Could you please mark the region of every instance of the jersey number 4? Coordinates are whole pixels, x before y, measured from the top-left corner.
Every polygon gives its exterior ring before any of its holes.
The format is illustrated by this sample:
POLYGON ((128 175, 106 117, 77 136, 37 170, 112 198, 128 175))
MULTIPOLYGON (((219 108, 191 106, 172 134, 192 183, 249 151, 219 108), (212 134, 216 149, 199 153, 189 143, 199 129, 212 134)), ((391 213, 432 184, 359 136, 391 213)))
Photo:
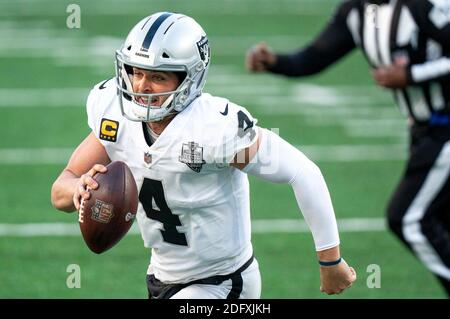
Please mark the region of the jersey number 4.
POLYGON ((162 182, 160 181, 145 178, 139 194, 139 200, 142 204, 148 218, 159 221, 163 224, 163 230, 160 230, 163 238, 165 242, 183 246, 187 246, 187 242, 185 234, 177 231, 176 226, 182 226, 179 216, 172 213, 166 202, 162 182), (154 209, 152 203, 153 199, 159 210, 154 209))

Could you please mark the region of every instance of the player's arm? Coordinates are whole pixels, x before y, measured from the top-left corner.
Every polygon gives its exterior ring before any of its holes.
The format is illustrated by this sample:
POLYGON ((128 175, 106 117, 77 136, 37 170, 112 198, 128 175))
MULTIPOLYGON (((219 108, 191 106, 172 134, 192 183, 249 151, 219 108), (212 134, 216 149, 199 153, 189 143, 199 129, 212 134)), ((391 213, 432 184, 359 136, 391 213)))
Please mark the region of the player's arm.
POLYGON ((98 186, 92 177, 98 172, 106 172, 105 165, 111 162, 104 147, 96 137, 94 133, 90 133, 80 145, 76 149, 73 153, 67 165, 52 185, 51 196, 52 205, 57 209, 62 211, 71 212, 79 209, 80 197, 89 198, 89 193, 86 189, 86 186, 96 189, 98 186))
POLYGON ((288 76, 305 76, 318 73, 334 63, 356 47, 352 35, 347 26, 347 18, 348 14, 352 8, 352 3, 347 1, 340 6, 329 23, 311 44, 292 53, 286 54, 277 54, 270 49, 264 42, 256 45, 247 52, 246 59, 246 66, 249 71, 257 72, 267 71, 288 76))
POLYGON ((236 155, 231 165, 242 170, 247 173, 275 183, 287 183, 291 185, 294 191, 298 205, 312 233, 314 241, 318 259, 325 264, 329 262, 340 261, 334 265, 320 267, 321 281, 321 291, 330 294, 339 293, 351 285, 356 278, 356 272, 340 257, 339 244, 339 238, 336 220, 329 192, 320 169, 301 152, 274 133, 264 129, 258 128, 258 137, 256 142, 236 155))

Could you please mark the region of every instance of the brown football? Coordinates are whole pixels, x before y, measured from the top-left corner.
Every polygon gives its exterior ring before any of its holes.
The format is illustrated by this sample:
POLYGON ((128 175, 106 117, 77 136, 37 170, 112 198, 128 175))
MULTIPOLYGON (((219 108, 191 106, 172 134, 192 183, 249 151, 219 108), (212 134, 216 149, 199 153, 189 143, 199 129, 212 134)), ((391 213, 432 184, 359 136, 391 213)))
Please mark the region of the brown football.
POLYGON ((99 254, 109 249, 119 242, 128 231, 132 225, 136 215, 138 204, 138 196, 137 187, 134 178, 130 169, 124 162, 118 161, 108 164, 106 173, 98 173, 93 177, 98 183, 99 187, 96 189, 89 189, 90 195, 89 200, 82 200, 79 212, 79 224, 84 240, 89 248, 94 252, 99 254))

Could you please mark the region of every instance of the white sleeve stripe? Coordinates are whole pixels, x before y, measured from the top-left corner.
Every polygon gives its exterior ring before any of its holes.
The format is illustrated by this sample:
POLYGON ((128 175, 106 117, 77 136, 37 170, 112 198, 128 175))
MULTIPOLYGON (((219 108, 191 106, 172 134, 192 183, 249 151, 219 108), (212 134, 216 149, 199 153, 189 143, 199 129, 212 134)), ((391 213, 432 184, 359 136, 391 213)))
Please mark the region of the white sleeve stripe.
POLYGON ((450 6, 448 1, 446 0, 431 0, 434 6, 430 12, 429 14, 429 18, 432 23, 439 29, 441 29, 445 26, 450 23, 450 6))
POLYGON ((422 64, 417 65, 413 65, 411 69, 412 78, 415 83, 419 83, 424 81, 431 80, 438 77, 443 76, 450 73, 450 58, 442 57, 442 58, 429 62, 422 64))
POLYGON ((359 31, 360 25, 359 16, 357 10, 358 9, 352 9, 346 20, 347 26, 351 33, 353 38, 354 42, 359 45, 361 41, 360 38, 359 31))

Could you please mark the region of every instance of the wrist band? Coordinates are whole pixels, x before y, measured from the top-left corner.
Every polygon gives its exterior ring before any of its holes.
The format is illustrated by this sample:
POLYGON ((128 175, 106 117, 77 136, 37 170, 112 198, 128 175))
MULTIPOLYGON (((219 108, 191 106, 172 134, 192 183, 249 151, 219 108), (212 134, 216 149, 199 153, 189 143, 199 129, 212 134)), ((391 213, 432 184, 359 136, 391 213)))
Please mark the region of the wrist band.
POLYGON ((333 266, 339 264, 342 260, 341 256, 338 260, 332 261, 320 261, 320 260, 318 261, 321 266, 333 266))

